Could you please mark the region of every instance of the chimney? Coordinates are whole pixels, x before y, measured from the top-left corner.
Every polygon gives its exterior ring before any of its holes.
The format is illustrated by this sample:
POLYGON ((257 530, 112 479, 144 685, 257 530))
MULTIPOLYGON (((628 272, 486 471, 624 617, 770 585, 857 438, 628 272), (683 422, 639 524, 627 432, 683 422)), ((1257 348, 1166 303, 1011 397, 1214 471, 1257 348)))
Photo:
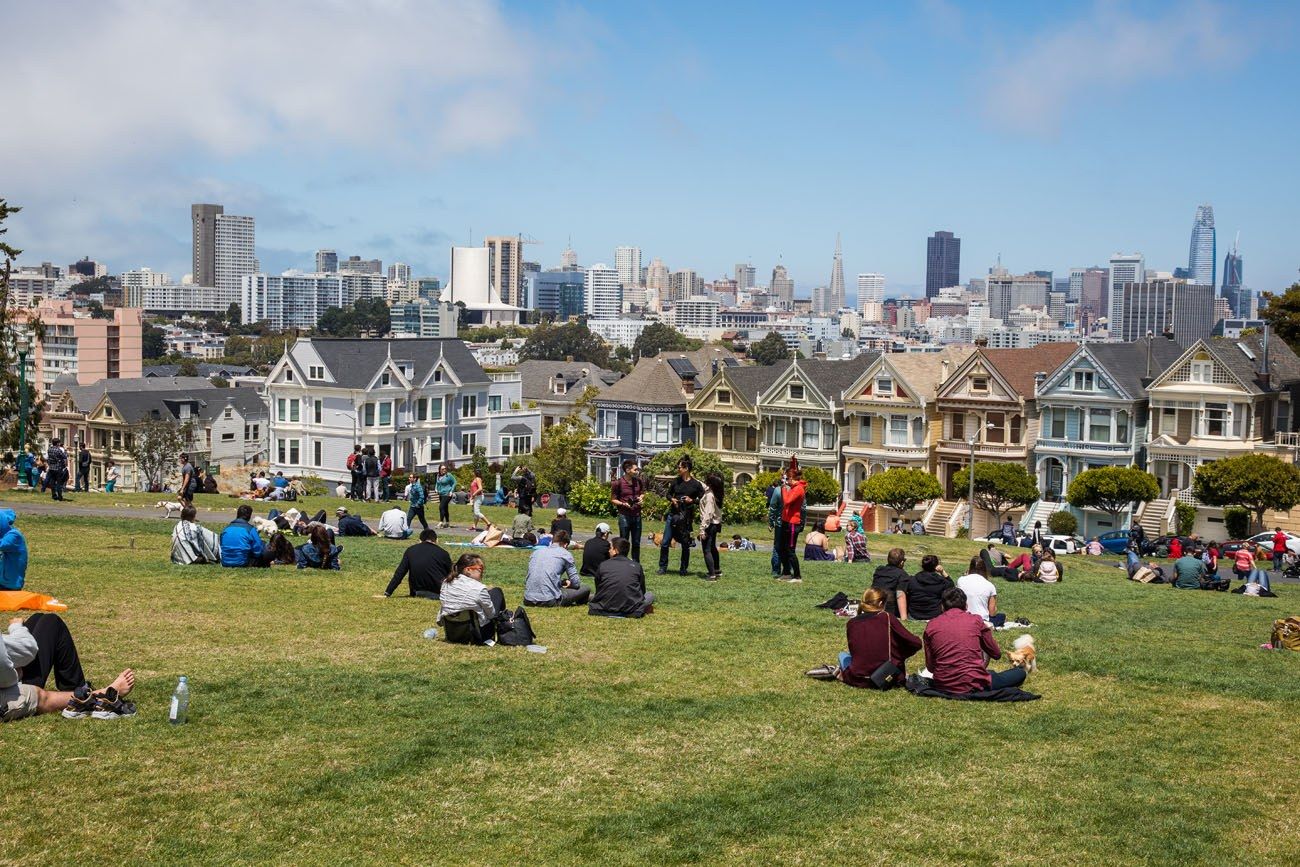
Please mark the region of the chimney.
POLYGON ((939 384, 943 384, 949 376, 950 372, 948 358, 941 359, 939 384))
POLYGON ((688 397, 692 396, 695 392, 695 381, 693 377, 684 377, 682 380, 682 386, 684 394, 688 397))
POLYGON ((1259 367, 1257 373, 1257 380, 1261 386, 1266 391, 1271 390, 1271 376, 1269 364, 1269 331, 1267 322, 1263 325, 1262 342, 1262 351, 1259 358, 1259 367))
POLYGON ((716 376, 718 369, 718 361, 716 358, 711 361, 711 368, 712 374, 716 376))
POLYGON ((1034 397, 1037 397, 1042 386, 1045 381, 1047 375, 1045 371, 1037 371, 1034 375, 1034 397))

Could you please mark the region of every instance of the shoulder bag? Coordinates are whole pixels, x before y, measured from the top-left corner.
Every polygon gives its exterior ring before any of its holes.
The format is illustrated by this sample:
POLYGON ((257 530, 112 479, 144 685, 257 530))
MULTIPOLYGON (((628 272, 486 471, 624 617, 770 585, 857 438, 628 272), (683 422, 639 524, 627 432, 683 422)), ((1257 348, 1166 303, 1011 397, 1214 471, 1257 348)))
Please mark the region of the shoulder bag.
POLYGON ((869 678, 874 687, 881 690, 886 690, 900 684, 904 672, 903 668, 894 663, 892 657, 892 625, 888 611, 882 611, 886 621, 887 637, 887 658, 877 669, 872 672, 869 678))

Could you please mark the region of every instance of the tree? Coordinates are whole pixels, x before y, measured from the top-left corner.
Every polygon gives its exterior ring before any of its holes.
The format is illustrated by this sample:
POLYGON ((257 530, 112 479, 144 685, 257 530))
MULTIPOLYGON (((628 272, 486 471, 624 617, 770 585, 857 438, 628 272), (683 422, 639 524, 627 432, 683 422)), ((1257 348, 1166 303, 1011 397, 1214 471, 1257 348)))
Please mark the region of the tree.
POLYGON ((570 322, 562 325, 538 325, 529 335, 519 351, 520 360, 542 360, 561 361, 571 357, 574 361, 591 363, 606 368, 611 367, 610 346, 581 322, 570 322))
POLYGON ((209 380, 214 387, 221 388, 228 388, 230 385, 229 381, 225 378, 219 375, 215 375, 209 378, 209 380))
POLYGON ((657 476, 675 476, 677 465, 683 457, 690 457, 693 466, 692 475, 703 480, 709 473, 718 473, 728 486, 733 474, 717 455, 699 448, 693 443, 689 442, 680 447, 663 452, 652 458, 645 466, 643 473, 648 482, 657 476))
POLYGON ((1300 503, 1300 468, 1269 455, 1247 454, 1201 465, 1197 470, 1193 482, 1193 496, 1208 506, 1239 506, 1253 512, 1255 528, 1261 532, 1264 528, 1264 513, 1269 510, 1286 511, 1300 503))
POLYGON ((567 495, 574 484, 588 476, 586 446, 593 432, 575 412, 543 430, 540 444, 534 451, 529 464, 537 475, 538 490, 567 495))
MULTIPOLYGON (((801 467, 805 488, 806 501, 808 505, 819 505, 832 504, 838 501, 841 491, 840 486, 831 474, 821 468, 806 465, 801 467)), ((782 473, 778 471, 767 471, 756 474, 749 484, 761 491, 765 491, 772 485, 778 482, 782 473)))
POLYGON ((149 490, 160 489, 167 474, 175 465, 179 454, 187 449, 192 439, 192 428, 188 423, 184 424, 169 416, 162 418, 150 418, 133 425, 128 440, 127 450, 134 460, 143 488, 149 490))
POLYGON ((190 357, 184 357, 179 362, 177 368, 177 375, 187 377, 198 377, 200 372, 197 359, 190 357))
POLYGON ((642 358, 653 357, 664 351, 691 351, 703 347, 703 341, 687 338, 665 322, 654 322, 647 326, 636 339, 632 348, 632 355, 642 358))
POLYGON ((102 303, 97 300, 91 300, 87 306, 93 319, 113 319, 113 314, 106 311, 102 303))
POLYGON ((154 360, 162 358, 166 351, 165 339, 163 330, 147 322, 142 325, 142 357, 147 360, 154 360))
POLYGON ((242 318, 242 312, 239 303, 235 302, 231 302, 227 309, 225 316, 227 323, 231 326, 236 326, 241 324, 242 318))
POLYGON ((843 339, 854 340, 856 339, 856 335, 851 328, 846 327, 842 329, 841 336, 843 339))
POLYGON ((774 331, 770 331, 765 337, 750 347, 748 355, 759 365, 769 366, 790 358, 791 353, 783 338, 774 331))
MULTIPOLYGON (((34 383, 29 379, 26 385, 26 404, 28 411, 25 427, 20 421, 24 393, 17 350, 19 330, 15 315, 16 306, 11 295, 11 265, 22 251, 6 243, 3 238, 7 231, 3 224, 9 216, 22 210, 0 198, 0 328, 0 448, 19 450, 35 443, 42 413, 40 403, 35 396, 34 383), (19 443, 21 435, 26 441, 19 443)), ((29 317, 22 329, 34 343, 44 338, 44 327, 39 318, 29 317)))
MULTIPOLYGON (((1000 524, 1003 514, 1014 508, 1028 505, 1038 500, 1039 494, 1036 479, 1020 464, 979 462, 975 464, 974 505, 990 514, 1000 524)), ((961 492, 969 491, 971 469, 967 468, 955 474, 953 480, 954 488, 961 492)))
POLYGON ((1082 471, 1070 484, 1066 494, 1067 501, 1077 508, 1094 508, 1111 515, 1116 526, 1122 525, 1121 514, 1128 514, 1134 504, 1146 502, 1159 497, 1159 484, 1154 476, 1135 467, 1109 466, 1082 471))
POLYGON ((1280 337, 1293 349, 1300 349, 1300 282, 1296 282, 1279 294, 1264 291, 1261 295, 1260 316, 1269 323, 1276 335, 1280 337))
POLYGON ((575 400, 573 412, 589 427, 593 427, 597 416, 596 400, 601 392, 596 386, 588 385, 584 389, 582 394, 575 400))
POLYGON ((859 484, 856 493, 858 499, 886 506, 894 511, 899 517, 915 508, 920 503, 942 497, 942 489, 937 478, 926 470, 914 468, 892 468, 871 475, 859 484))

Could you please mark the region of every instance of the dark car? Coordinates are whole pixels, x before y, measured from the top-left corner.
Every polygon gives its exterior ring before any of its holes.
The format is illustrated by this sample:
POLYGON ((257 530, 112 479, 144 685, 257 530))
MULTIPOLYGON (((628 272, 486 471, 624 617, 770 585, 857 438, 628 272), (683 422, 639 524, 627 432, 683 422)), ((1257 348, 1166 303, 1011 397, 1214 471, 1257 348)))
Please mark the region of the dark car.
POLYGON ((1171 540, 1175 538, 1179 538, 1184 553, 1191 551, 1199 543, 1188 536, 1163 535, 1153 539, 1148 539, 1140 553, 1144 555, 1153 555, 1159 557, 1169 557, 1169 547, 1171 540))

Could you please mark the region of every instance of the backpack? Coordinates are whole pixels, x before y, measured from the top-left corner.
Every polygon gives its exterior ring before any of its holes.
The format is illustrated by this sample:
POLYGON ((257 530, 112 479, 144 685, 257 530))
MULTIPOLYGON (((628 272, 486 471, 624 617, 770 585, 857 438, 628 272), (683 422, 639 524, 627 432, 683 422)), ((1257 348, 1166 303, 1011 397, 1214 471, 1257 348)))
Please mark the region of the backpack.
POLYGON ((1273 625, 1272 642, 1274 649, 1283 648, 1295 651, 1300 651, 1300 616, 1292 616, 1276 620, 1273 625))
POLYGON ((359 456, 355 451, 354 453, 349 454, 346 461, 346 468, 350 470, 355 469, 355 465, 359 456))

